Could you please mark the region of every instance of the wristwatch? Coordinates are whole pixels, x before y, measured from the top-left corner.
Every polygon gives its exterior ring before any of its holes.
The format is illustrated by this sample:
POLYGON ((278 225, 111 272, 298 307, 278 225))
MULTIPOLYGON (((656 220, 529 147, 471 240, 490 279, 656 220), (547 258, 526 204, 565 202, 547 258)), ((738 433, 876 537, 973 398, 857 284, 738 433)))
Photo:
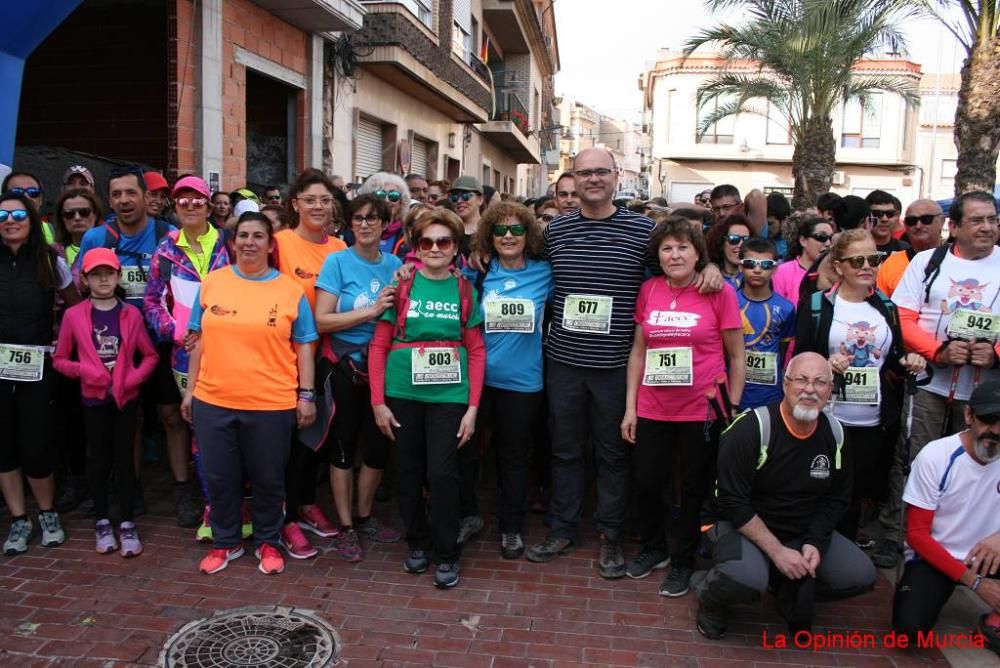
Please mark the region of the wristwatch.
POLYGON ((979 587, 982 581, 983 577, 982 575, 977 575, 974 581, 970 587, 969 587, 971 591, 976 592, 979 587))

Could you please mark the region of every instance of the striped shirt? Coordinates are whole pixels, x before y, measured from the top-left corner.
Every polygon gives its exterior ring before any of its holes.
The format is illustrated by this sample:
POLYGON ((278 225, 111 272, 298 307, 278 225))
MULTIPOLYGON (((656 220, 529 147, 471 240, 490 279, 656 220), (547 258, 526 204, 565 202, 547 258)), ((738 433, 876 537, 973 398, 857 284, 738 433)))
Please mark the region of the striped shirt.
POLYGON ((611 217, 601 220, 588 219, 578 210, 552 221, 545 230, 545 250, 552 267, 555 283, 552 323, 546 346, 549 358, 569 365, 593 368, 617 368, 627 364, 634 332, 634 309, 637 296, 648 269, 653 270, 655 262, 647 253, 648 238, 655 224, 649 218, 619 207, 611 217), (609 333, 569 331, 564 324, 564 309, 567 297, 572 295, 603 296, 612 297, 609 333))

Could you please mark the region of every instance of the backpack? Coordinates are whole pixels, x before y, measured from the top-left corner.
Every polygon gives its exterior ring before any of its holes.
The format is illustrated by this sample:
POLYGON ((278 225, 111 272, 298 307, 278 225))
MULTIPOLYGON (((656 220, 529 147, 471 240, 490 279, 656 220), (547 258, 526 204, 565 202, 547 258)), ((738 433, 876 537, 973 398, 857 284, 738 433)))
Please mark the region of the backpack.
MULTIPOLYGON (((940 272, 940 267, 947 254, 953 248, 952 244, 944 244, 936 247, 925 269, 924 278, 923 282, 925 286, 925 303, 929 305, 929 293, 933 284, 940 272)), ((916 253, 911 247, 905 250, 909 260, 912 260, 916 253)))
MULTIPOLYGON (((141 267, 141 261, 143 258, 143 254, 132 251, 125 251, 119 250, 119 246, 121 238, 121 231, 117 224, 116 220, 111 220, 104 223, 105 233, 104 247, 113 250, 117 255, 132 258, 136 260, 137 266, 141 267)), ((155 245, 158 246, 160 242, 170 231, 170 224, 163 220, 158 218, 154 218, 155 232, 155 245)), ((163 258, 161 258, 160 267, 161 273, 167 271, 165 275, 169 278, 170 267, 168 262, 163 258)))
MULTIPOLYGON (((772 435, 770 413, 767 405, 751 409, 757 418, 760 437, 760 452, 756 469, 760 470, 766 461, 772 435)), ((827 418, 836 443, 835 462, 834 468, 838 470, 841 468, 841 453, 845 438, 843 427, 839 420, 831 415, 827 414, 827 418)), ((749 414, 750 410, 742 412, 741 417, 749 414)))
MULTIPOLYGON (((408 280, 399 283, 395 300, 396 314, 395 330, 393 335, 395 339, 402 340, 405 335, 405 324, 410 302, 409 294, 415 277, 411 276, 408 280)), ((463 328, 468 321, 472 311, 472 284, 462 276, 454 273, 458 281, 460 308, 460 322, 463 328)))
MULTIPOLYGON (((818 336, 821 314, 822 300, 824 296, 824 292, 816 291, 810 296, 810 310, 813 323, 813 331, 815 336, 818 336)), ((890 329, 894 329, 899 324, 897 307, 886 295, 876 290, 875 294, 879 296, 888 315, 887 320, 890 329)))

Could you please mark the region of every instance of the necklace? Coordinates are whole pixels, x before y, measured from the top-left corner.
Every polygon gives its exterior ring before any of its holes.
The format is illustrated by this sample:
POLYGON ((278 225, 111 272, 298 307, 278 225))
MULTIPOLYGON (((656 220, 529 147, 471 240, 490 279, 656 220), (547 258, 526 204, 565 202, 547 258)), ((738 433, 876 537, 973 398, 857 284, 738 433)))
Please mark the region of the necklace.
POLYGON ((683 295, 687 288, 693 284, 695 277, 692 277, 688 284, 681 288, 680 292, 674 292, 673 286, 670 283, 669 279, 666 279, 666 283, 669 291, 670 291, 672 299, 669 305, 669 310, 674 310, 676 307, 678 298, 683 295))

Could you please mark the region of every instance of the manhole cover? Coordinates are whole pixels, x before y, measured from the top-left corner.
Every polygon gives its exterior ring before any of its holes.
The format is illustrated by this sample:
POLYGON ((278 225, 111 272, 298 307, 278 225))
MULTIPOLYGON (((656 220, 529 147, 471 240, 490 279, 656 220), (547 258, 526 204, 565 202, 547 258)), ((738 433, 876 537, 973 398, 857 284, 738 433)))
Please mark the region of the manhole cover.
POLYGON ((334 665, 338 660, 341 641, 332 627, 313 613, 293 608, 276 606, 272 607, 251 607, 219 612, 207 619, 197 620, 186 625, 167 641, 161 654, 160 665, 170 668, 230 668, 260 666, 279 668, 316 668, 334 665))

